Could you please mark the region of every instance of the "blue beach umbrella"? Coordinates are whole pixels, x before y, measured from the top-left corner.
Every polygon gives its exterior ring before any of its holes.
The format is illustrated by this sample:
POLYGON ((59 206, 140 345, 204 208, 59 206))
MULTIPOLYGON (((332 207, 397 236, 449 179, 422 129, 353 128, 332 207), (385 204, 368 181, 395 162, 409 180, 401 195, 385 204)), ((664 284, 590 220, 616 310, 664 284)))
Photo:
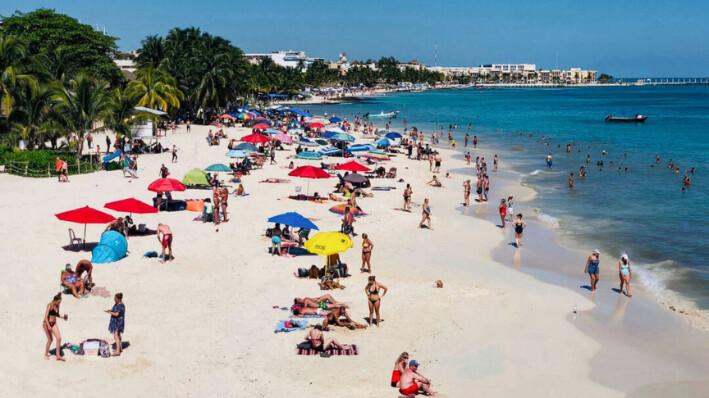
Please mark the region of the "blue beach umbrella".
POLYGON ((291 107, 292 108, 288 108, 287 110, 298 115, 306 117, 310 117, 314 116, 310 113, 300 109, 291 107))
POLYGON ((330 123, 338 123, 342 121, 342 119, 337 117, 331 117, 329 120, 330 123))
POLYGON ((233 149, 239 150, 250 151, 257 151, 258 149, 254 144, 246 142, 244 142, 239 144, 233 149))
POLYGON ((310 151, 303 151, 295 156, 295 158, 299 159, 312 160, 320 160, 323 158, 322 157, 319 153, 310 151))
POLYGON ((240 150, 235 149, 228 151, 226 154, 227 157, 234 158, 245 158, 250 156, 249 152, 245 150, 240 150))
POLYGON ((367 152, 375 150, 376 148, 374 145, 370 144, 360 144, 356 145, 352 145, 346 149, 349 152, 367 152))
POLYGON ((330 132, 327 132, 323 134, 322 135, 323 138, 331 139, 339 141, 355 142, 355 138, 351 135, 347 134, 330 132))
POLYGON ((397 132, 390 132, 386 134, 385 133, 385 137, 391 139, 396 139, 404 137, 399 133, 397 132))
POLYGON ((268 222, 274 223, 278 223, 296 228, 305 228, 313 230, 319 230, 319 228, 312 222, 306 218, 299 214, 295 212, 288 212, 278 215, 274 216, 268 219, 268 222))
POLYGON ((264 132, 264 133, 269 134, 277 134, 281 131, 279 131, 275 129, 266 129, 264 132))
POLYGON ((375 141, 373 142, 378 146, 389 146, 393 143, 388 139, 386 138, 382 138, 375 141))
POLYGON ((301 145, 308 146, 318 146, 318 143, 315 142, 307 138, 301 138, 297 143, 301 145))
POLYGON ((205 171, 220 172, 231 172, 232 170, 231 168, 223 164, 222 164, 216 163, 218 164, 213 164, 204 169, 205 171))
POLYGON ((299 128, 294 128, 296 129, 290 129, 288 130, 288 134, 293 135, 300 135, 304 133, 304 130, 299 128))

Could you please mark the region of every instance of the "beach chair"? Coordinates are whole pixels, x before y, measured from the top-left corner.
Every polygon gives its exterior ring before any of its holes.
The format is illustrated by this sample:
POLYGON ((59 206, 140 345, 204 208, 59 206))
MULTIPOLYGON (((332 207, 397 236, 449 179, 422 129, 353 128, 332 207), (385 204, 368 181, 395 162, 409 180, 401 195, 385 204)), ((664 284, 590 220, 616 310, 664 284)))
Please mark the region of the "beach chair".
POLYGON ((78 248, 79 243, 83 248, 84 242, 82 238, 77 238, 73 229, 69 227, 68 232, 69 230, 70 243, 70 245, 73 249, 73 247, 76 243, 78 248))

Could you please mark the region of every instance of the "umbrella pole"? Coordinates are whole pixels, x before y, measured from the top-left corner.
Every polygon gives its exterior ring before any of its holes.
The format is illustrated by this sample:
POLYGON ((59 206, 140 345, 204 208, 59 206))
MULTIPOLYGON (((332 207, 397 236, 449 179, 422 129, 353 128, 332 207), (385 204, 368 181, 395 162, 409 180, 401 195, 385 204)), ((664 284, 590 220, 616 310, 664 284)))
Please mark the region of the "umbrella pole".
POLYGON ((86 228, 87 224, 84 224, 85 228, 84 229, 84 238, 82 244, 82 250, 85 246, 86 234, 86 228))

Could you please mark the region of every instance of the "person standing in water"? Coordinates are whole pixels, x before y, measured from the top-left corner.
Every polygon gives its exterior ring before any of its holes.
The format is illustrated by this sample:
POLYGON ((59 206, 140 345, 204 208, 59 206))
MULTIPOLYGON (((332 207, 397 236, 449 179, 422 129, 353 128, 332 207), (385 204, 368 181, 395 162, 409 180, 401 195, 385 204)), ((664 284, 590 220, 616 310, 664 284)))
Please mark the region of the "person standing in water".
POLYGON ((574 173, 570 173, 569 179, 568 180, 569 188, 572 189, 573 189, 574 185, 574 173))
POLYGON ((499 206, 499 212, 501 220, 501 228, 505 228, 505 224, 507 212, 507 205, 505 199, 503 198, 500 203, 499 206))
POLYGON ((591 287, 591 291, 595 291, 599 278, 599 261, 600 251, 596 248, 588 258, 585 266, 584 273, 588 273, 590 278, 591 287))
POLYGON ((525 220, 523 220, 523 216, 521 213, 517 215, 517 219, 514 221, 513 225, 515 233, 515 237, 516 247, 519 248, 522 246, 521 242, 523 234, 524 229, 527 225, 525 220))
POLYGON ((632 297, 629 290, 630 286, 630 281, 632 277, 632 273, 629 260, 628 255, 624 253, 621 257, 618 264, 619 268, 620 288, 620 292, 621 294, 625 293, 627 297, 632 297), (623 290, 624 286, 626 290, 623 290))

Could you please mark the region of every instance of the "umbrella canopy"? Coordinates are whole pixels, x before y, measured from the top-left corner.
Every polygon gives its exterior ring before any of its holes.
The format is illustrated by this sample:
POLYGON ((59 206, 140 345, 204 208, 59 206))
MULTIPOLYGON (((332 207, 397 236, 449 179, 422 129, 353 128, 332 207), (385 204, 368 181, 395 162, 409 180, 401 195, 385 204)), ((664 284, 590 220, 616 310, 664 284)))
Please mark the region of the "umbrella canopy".
POLYGON ((381 146, 389 146, 393 143, 387 138, 382 138, 375 141, 374 142, 376 145, 381 146))
POLYGON ((115 218, 111 215, 87 206, 56 214, 55 215, 59 220, 76 223, 84 224, 84 237, 83 242, 86 242, 86 224, 90 223, 93 224, 104 224, 115 220, 115 218))
POLYGON ((316 144, 323 145, 327 145, 330 143, 326 140, 322 139, 316 139, 315 142, 316 144))
POLYGON ((361 175, 363 174, 352 173, 344 177, 344 180, 349 182, 358 184, 370 182, 369 181, 365 176, 361 175))
POLYGON ((143 214, 152 213, 157 213, 158 209, 148 204, 138 200, 134 198, 129 198, 127 199, 111 202, 105 204, 104 207, 112 210, 122 212, 143 214))
POLYGON ((298 115, 306 117, 310 117, 314 116, 310 113, 306 111, 296 108, 290 107, 292 108, 287 108, 287 110, 298 115))
POLYGON ((312 129, 323 128, 326 126, 321 123, 317 122, 316 122, 309 124, 306 126, 312 129))
POLYGON ((370 159, 377 160, 381 161, 390 160, 389 156, 386 153, 382 152, 375 151, 371 151, 361 156, 370 159))
POLYGON ((299 128, 295 128, 297 129, 290 129, 288 130, 288 134, 295 135, 299 135, 304 133, 304 130, 299 128))
POLYGON ((331 117, 329 120, 330 123, 338 123, 342 121, 342 119, 338 117, 331 117))
POLYGON ((275 129, 269 128, 264 131, 264 133, 269 134, 277 134, 281 131, 275 129))
POLYGON ((305 151, 301 152, 295 156, 297 159, 316 160, 320 160, 323 158, 322 157, 319 153, 310 151, 305 151))
POLYGON ((296 228, 305 228, 313 230, 319 230, 319 228, 312 222, 306 218, 299 214, 295 212, 289 212, 282 214, 269 218, 268 222, 284 224, 296 228))
POLYGON ((338 127, 330 127, 325 130, 327 132, 339 133, 346 134, 346 131, 338 127))
POLYGON ((269 142, 272 140, 271 139, 263 135, 259 134, 251 134, 241 138, 241 141, 257 144, 255 143, 264 143, 269 142))
POLYGON ((248 113, 244 112, 241 113, 237 115, 237 118, 240 119, 248 120, 253 118, 253 116, 248 113))
POLYGON ((329 210, 332 212, 338 214, 345 214, 345 209, 350 206, 350 211, 353 215, 354 216, 358 216, 360 215, 360 211, 359 211, 354 207, 348 204, 342 204, 334 206, 329 210))
POLYGON ((250 151, 257 151, 258 149, 256 146, 251 143, 247 142, 244 142, 239 144, 233 149, 239 150, 250 151))
POLYGON ((319 168, 311 166, 302 166, 295 169, 287 175, 297 177, 304 178, 317 179, 326 178, 330 178, 330 175, 325 171, 319 168))
POLYGON ((231 172, 232 170, 231 168, 226 165, 218 163, 211 165, 204 169, 205 171, 218 172, 231 172))
POLYGON ((369 144, 359 144, 357 145, 352 145, 347 148, 348 153, 349 152, 359 152, 363 151, 368 152, 376 149, 375 145, 369 144))
POLYGON ((221 119, 233 119, 233 116, 232 116, 228 114, 224 114, 219 117, 221 119))
POLYGON ((197 169, 192 169, 185 175, 181 182, 187 185, 208 185, 208 182, 206 174, 203 170, 197 169))
POLYGON ((354 142, 355 138, 351 135, 344 133, 327 132, 321 135, 324 138, 340 141, 354 142))
POLYGON ((292 144, 293 142, 293 138, 288 135, 282 132, 280 132, 274 136, 275 139, 285 143, 288 144, 292 144))
POLYGON ((331 147, 327 147, 318 151, 318 153, 324 156, 333 156, 338 154, 342 152, 339 148, 331 147))
POLYGON ((262 122, 258 123, 253 126, 252 125, 252 129, 256 129, 263 130, 270 128, 270 125, 262 122))
POLYGON ((396 139, 404 137, 399 133, 397 132, 390 132, 386 134, 385 137, 391 139, 396 139))
POLYGON ((346 235, 339 232, 320 232, 306 241, 304 245, 309 252, 325 256, 346 251, 354 245, 353 241, 346 235))
POLYGON ((55 215, 59 220, 83 224, 104 224, 115 220, 115 217, 111 215, 90 207, 88 206, 83 207, 56 214, 55 215))
POLYGON ((242 158, 249 157, 251 153, 245 150, 240 150, 235 149, 228 151, 226 154, 227 157, 234 158, 242 158))
POLYGON ((307 146, 318 146, 318 144, 317 143, 306 138, 303 138, 296 142, 300 145, 307 146))
POLYGON ((355 161, 351 161, 334 167, 336 168, 334 169, 356 172, 367 172, 371 171, 371 169, 355 161))
POLYGON ((376 132, 377 137, 378 136, 384 136, 389 133, 389 131, 383 130, 376 132))
POLYGON ((183 183, 175 179, 169 178, 162 178, 156 180, 149 185, 148 188, 149 191, 157 192, 178 191, 183 191, 187 188, 183 183))

